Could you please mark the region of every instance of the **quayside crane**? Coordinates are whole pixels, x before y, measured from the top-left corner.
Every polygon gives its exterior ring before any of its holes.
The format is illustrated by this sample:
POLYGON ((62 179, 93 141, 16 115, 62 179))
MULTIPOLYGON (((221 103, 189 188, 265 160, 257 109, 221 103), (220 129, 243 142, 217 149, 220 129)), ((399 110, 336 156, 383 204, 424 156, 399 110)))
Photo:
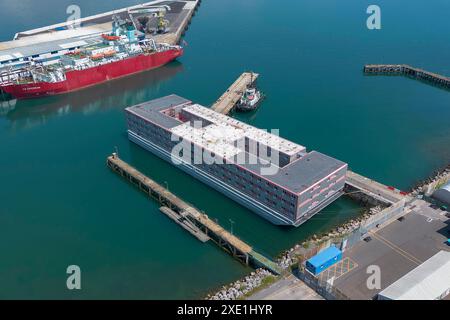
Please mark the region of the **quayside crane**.
POLYGON ((145 14, 144 16, 138 17, 136 20, 140 23, 141 27, 136 26, 136 29, 150 33, 167 33, 169 25, 169 20, 165 19, 167 12, 171 10, 171 7, 167 5, 162 5, 160 6, 151 6, 143 8, 135 9, 129 9, 128 13, 130 17, 133 22, 135 21, 133 18, 133 14, 145 14), (155 29, 151 29, 148 25, 149 19, 148 15, 157 18, 157 25, 155 29))

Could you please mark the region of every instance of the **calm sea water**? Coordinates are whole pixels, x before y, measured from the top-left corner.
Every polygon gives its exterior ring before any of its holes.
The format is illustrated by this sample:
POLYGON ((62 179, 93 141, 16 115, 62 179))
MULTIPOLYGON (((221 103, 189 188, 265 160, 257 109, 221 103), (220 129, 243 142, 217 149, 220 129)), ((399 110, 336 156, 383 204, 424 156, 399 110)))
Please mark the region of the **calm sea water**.
MULTIPOLYGON (((450 93, 416 81, 399 77, 363 77, 362 66, 366 63, 406 63, 450 76, 450 23, 448 19, 450 4, 447 0, 419 1, 376 1, 382 10, 382 30, 370 31, 365 27, 367 1, 308 0, 279 2, 260 0, 204 0, 186 36, 187 45, 185 57, 161 69, 64 96, 30 101, 2 103, 0 116, 0 298, 75 298, 144 299, 195 298, 250 271, 213 245, 200 243, 160 213, 157 205, 108 170, 104 159, 117 146, 122 158, 161 183, 167 182, 170 189, 218 220, 227 229, 234 220, 234 232, 268 256, 273 256, 314 233, 319 233, 358 213, 358 206, 348 199, 340 199, 298 229, 276 227, 136 146, 127 141, 123 109, 128 106, 165 95, 175 93, 205 105, 211 105, 242 71, 251 69, 261 73, 260 86, 268 97, 257 113, 237 117, 263 129, 279 128, 282 136, 348 162, 353 170, 388 184, 404 189, 450 161, 450 93), (78 264, 82 271, 82 291, 72 292, 65 289, 67 265, 78 264)), ((74 3, 80 5, 84 16, 138 3, 140 1, 34 0, 0 0, 0 40, 10 40, 16 32, 66 20, 66 6, 74 3)))

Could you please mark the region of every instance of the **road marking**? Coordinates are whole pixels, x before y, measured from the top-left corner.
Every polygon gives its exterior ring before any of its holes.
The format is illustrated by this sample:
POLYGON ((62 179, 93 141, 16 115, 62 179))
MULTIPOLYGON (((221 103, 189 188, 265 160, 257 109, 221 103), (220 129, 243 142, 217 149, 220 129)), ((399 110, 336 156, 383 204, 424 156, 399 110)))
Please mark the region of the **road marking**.
POLYGON ((357 267, 358 267, 358 264, 353 260, 349 257, 347 257, 342 260, 329 268, 323 271, 318 277, 320 281, 326 282, 333 277, 335 281, 336 280, 342 276, 346 274, 357 267))
POLYGON ((392 246, 396 248, 400 251, 402 252, 411 258, 411 259, 416 261, 416 263, 421 264, 424 262, 418 259, 418 258, 406 251, 401 248, 393 243, 382 236, 378 234, 375 235, 391 245, 392 246))
POLYGON ((369 232, 372 236, 392 249, 396 252, 415 264, 419 265, 423 263, 423 262, 411 254, 404 250, 399 247, 380 235, 373 232, 369 232))

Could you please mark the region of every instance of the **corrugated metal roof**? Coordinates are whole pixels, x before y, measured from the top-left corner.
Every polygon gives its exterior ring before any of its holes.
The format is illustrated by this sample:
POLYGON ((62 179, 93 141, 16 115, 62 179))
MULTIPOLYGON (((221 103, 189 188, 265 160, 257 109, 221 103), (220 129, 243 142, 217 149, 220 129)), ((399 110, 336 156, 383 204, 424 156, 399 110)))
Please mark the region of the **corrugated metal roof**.
POLYGON ((450 181, 448 182, 443 186, 440 188, 443 189, 450 192, 450 181))
POLYGON ((439 189, 435 191, 434 192, 432 196, 434 198, 445 204, 450 205, 450 182, 449 182, 443 186, 439 189))
POLYGON ((414 269, 379 293, 379 299, 402 300, 434 300, 439 298, 450 289, 450 252, 445 251, 441 251, 414 269))
MULTIPOLYGON (((5 51, 9 50, 14 51, 19 51, 23 50, 32 51, 34 46, 53 46, 69 42, 79 41, 105 33, 112 31, 112 22, 107 23, 76 29, 72 29, 56 32, 53 34, 44 34, 39 36, 34 36, 12 41, 0 42, 0 50, 5 51)), ((42 51, 36 51, 36 53, 42 53, 42 51)))
POLYGON ((320 252, 319 253, 308 260, 308 263, 317 268, 319 267, 330 260, 338 256, 341 252, 339 249, 334 246, 331 246, 326 249, 320 252))
MULTIPOLYGON (((86 45, 100 42, 102 40, 98 37, 84 38, 80 37, 78 38, 64 39, 55 41, 39 43, 27 46, 9 49, 0 51, 0 62, 23 57, 30 57, 35 55, 51 53, 52 52, 58 52, 72 48, 80 47, 86 45)), ((1 50, 1 43, 0 48, 1 50)))

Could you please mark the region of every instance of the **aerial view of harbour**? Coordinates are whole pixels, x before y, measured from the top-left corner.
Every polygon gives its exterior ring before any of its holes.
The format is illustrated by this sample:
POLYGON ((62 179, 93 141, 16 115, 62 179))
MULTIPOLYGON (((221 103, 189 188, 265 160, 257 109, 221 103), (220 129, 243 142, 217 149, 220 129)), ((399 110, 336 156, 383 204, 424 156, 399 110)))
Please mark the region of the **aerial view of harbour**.
MULTIPOLYGON (((450 268, 449 200, 450 196, 450 1, 403 1, 265 0, 217 0, 153 1, 121 0, 99 1, 75 0, 0 0, 0 168, 0 299, 134 299, 155 300, 216 299, 394 299, 395 285, 406 288, 407 276, 437 259, 450 268), (265 177, 258 165, 237 163, 215 166, 170 163, 171 134, 213 153, 213 157, 235 161, 242 153, 270 167, 273 160, 251 153, 251 142, 279 151, 278 172, 265 177), (379 265, 383 275, 380 287, 365 288, 366 266, 379 265), (334 248, 342 268, 323 264, 325 271, 314 269, 325 252, 332 256, 334 248), (70 265, 81 271, 81 288, 69 288, 70 265), (84 21, 77 27, 69 27, 64 23, 77 13, 84 21), (370 29, 370 16, 375 14, 381 9, 380 24, 370 29), (324 293, 322 283, 330 284, 324 293), (368 252, 380 253, 375 259, 368 252)), ((434 298, 449 299, 450 280, 447 274, 434 298)), ((402 297, 414 299, 407 290, 402 297)))

